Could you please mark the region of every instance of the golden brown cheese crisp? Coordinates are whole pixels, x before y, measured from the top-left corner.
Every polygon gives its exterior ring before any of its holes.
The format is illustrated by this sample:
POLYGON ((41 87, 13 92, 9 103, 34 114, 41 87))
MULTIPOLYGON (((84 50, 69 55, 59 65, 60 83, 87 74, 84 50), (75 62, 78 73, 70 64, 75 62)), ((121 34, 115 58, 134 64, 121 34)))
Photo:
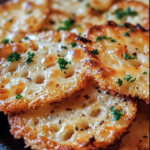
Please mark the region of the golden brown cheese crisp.
POLYGON ((135 117, 137 109, 136 102, 129 99, 126 101, 121 98, 112 96, 108 93, 100 90, 97 84, 90 81, 86 86, 86 88, 80 91, 76 92, 68 98, 67 98, 61 103, 57 103, 50 105, 45 105, 37 110, 33 110, 27 113, 14 116, 9 116, 9 121, 11 128, 11 132, 15 138, 24 138, 27 147, 38 150, 97 150, 100 148, 106 148, 120 138, 127 130, 127 129, 135 117), (112 109, 121 113, 121 115, 117 120, 113 120, 115 116, 111 110, 112 109))
POLYGON ((149 0, 137 0, 135 1, 140 1, 144 3, 148 6, 149 6, 149 0))
POLYGON ((130 28, 120 27, 112 23, 111 25, 99 26, 93 26, 87 34, 88 39, 94 42, 82 45, 86 50, 90 50, 98 58, 86 63, 90 72, 87 72, 98 82, 100 87, 104 90, 110 91, 109 92, 114 95, 117 94, 134 98, 138 97, 139 98, 144 100, 149 104, 149 32, 145 32, 141 30, 131 29, 130 25, 126 24, 130 28))
POLYGON ((45 103, 50 103, 58 101, 61 101, 61 99, 84 87, 87 79, 86 71, 84 66, 87 59, 90 59, 87 57, 87 53, 83 52, 81 47, 77 44, 76 35, 66 32, 61 32, 49 31, 51 32, 37 34, 35 40, 27 40, 23 42, 17 43, 0 44, 0 111, 4 111, 6 113, 16 113, 38 107, 45 103), (17 61, 9 62, 17 57, 18 58, 17 54, 20 54, 20 59, 17 61), (18 94, 21 95, 20 98, 17 98, 18 94))
POLYGON ((34 32, 39 31, 42 27, 49 12, 49 0, 27 0, 13 0, 9 1, 4 3, 5 4, 0 5, 0 27, 3 31, 8 30, 6 31, 19 32, 26 32, 24 33, 30 32, 34 32))
POLYGON ((107 20, 111 20, 119 24, 121 24, 127 22, 134 25, 140 24, 142 26, 147 29, 149 29, 149 7, 145 4, 141 2, 135 1, 123 1, 119 2, 113 5, 108 11, 105 15, 107 18, 107 20))
POLYGON ((128 134, 125 135, 122 139, 119 150, 149 150, 149 105, 147 105, 141 101, 140 102, 138 107, 138 111, 136 119, 133 122, 129 130, 128 134))

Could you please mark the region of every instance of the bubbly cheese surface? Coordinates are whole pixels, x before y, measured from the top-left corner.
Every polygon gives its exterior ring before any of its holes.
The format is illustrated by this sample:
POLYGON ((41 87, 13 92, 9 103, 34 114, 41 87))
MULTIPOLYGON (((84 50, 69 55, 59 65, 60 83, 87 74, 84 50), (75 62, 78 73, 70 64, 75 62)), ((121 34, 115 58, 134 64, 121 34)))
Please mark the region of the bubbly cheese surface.
POLYGON ((10 113, 24 111, 41 106, 43 103, 59 101, 64 97, 68 96, 77 90, 81 89, 85 85, 87 78, 86 71, 84 65, 86 59, 88 59, 87 54, 83 52, 79 45, 72 46, 71 43, 74 42, 75 44, 77 35, 66 32, 57 33, 57 32, 51 31, 47 33, 43 33, 39 34, 39 40, 37 34, 37 40, 27 40, 20 43, 16 43, 0 44, 0 110, 6 113, 10 113), (8 61, 8 55, 15 53, 15 52, 19 53, 21 58, 17 61, 11 62, 8 61), (33 62, 28 64, 26 63, 29 57, 28 53, 34 53, 33 62), (66 62, 58 63, 59 59, 63 59, 66 62), (17 100, 16 97, 19 94, 23 97, 17 100), (66 63, 67 62, 64 69, 59 66, 66 63))
POLYGON ((105 26, 95 26, 90 29, 87 35, 89 39, 94 42, 86 44, 86 49, 93 51, 94 50, 98 50, 98 56, 97 54, 98 62, 96 59, 90 62, 93 63, 89 68, 89 73, 99 84, 101 88, 109 91, 113 94, 120 93, 123 97, 124 95, 135 98, 138 97, 144 100, 149 103, 149 32, 144 32, 140 30, 133 29, 132 32, 130 28, 118 27, 115 25, 107 25, 105 26), (101 40, 97 40, 98 36, 99 38, 103 37, 101 40), (93 61, 96 61, 94 64, 93 61))
POLYGON ((49 12, 49 0, 35 0, 37 1, 31 0, 11 0, 13 1, 9 1, 1 5, 0 6, 0 28, 3 30, 15 32, 26 32, 24 33, 30 32, 34 32, 39 31, 42 27, 49 12))
MULTIPOLYGON (((111 20, 119 24, 121 24, 127 22, 134 25, 140 24, 142 26, 147 29, 149 29, 149 7, 143 3, 142 2, 132 1, 123 1, 119 2, 113 5, 108 11, 105 15, 107 18, 107 20, 111 20), (133 12, 137 14, 134 15, 130 15, 133 13, 128 13, 128 15, 124 15, 124 17, 118 18, 118 16, 122 15, 122 12, 118 11, 118 12, 115 11, 120 10, 126 12, 130 7, 130 12, 133 12)), ((125 14, 124 12, 123 14, 125 14)))
POLYGON ((106 92, 100 90, 97 84, 92 81, 87 84, 86 88, 74 93, 71 97, 67 98, 61 103, 57 103, 50 105, 46 105, 36 110, 31 111, 27 113, 10 117, 9 118, 9 122, 11 126, 11 133, 17 138, 24 138, 27 146, 31 146, 32 149, 43 150, 47 150, 51 149, 56 150, 60 150, 64 149, 69 150, 73 150, 77 149, 82 150, 82 149, 87 150, 102 148, 105 148, 116 140, 119 139, 122 134, 126 132, 126 129, 130 124, 134 118, 136 113, 136 101, 129 100, 125 101, 121 98, 112 96, 106 92), (115 109, 123 112, 123 114, 118 121, 113 121, 113 116, 110 111, 110 108, 115 106, 115 109))

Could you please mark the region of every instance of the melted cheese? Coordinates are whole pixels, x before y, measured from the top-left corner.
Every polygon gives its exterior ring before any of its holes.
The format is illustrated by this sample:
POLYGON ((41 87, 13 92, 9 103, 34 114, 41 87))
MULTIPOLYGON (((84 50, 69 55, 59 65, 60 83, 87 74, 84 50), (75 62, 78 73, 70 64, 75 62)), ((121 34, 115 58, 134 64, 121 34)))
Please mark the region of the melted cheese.
POLYGON ((0 26, 2 30, 6 30, 14 32, 20 32, 18 31, 25 32, 34 32, 39 31, 42 27, 49 12, 49 7, 48 9, 49 1, 47 0, 42 0, 44 1, 39 0, 33 1, 35 0, 12 0, 1 5, 0 8, 0 26))
MULTIPOLYGON (((92 28, 88 31, 87 37, 93 41, 93 43, 88 43, 87 45, 87 49, 93 51, 94 49, 98 49, 99 55, 97 55, 99 62, 96 63, 96 67, 91 65, 91 69, 89 69, 89 74, 99 82, 100 87, 106 90, 111 91, 112 94, 119 93, 122 95, 130 96, 134 98, 135 97, 140 97, 138 98, 145 100, 148 104, 149 102, 149 33, 147 32, 143 32, 135 29, 135 31, 131 32, 126 28, 110 26, 96 26, 92 28), (95 41, 98 36, 103 36, 110 37, 115 40, 117 41, 115 42, 111 42, 111 39, 106 39, 100 40, 96 42, 95 41), (137 59, 133 59, 127 60, 122 56, 127 53, 129 56, 134 57, 132 56, 137 55, 137 59), (135 81, 131 83, 128 82, 124 80, 124 77, 128 76, 129 74, 132 78, 131 80, 135 79, 135 81), (117 84, 118 79, 122 79, 123 83, 120 87, 118 83, 117 84), (129 36, 124 36, 125 32, 129 34, 129 36), (147 72, 147 74, 143 74, 143 72, 147 72)), ((98 60, 93 60, 96 61, 98 60)))
POLYGON ((107 20, 112 20, 117 23, 120 24, 127 22, 132 24, 135 25, 139 24, 144 27, 144 28, 149 29, 149 7, 142 3, 143 2, 129 1, 123 1, 119 2, 113 5, 111 9, 106 13, 104 17, 107 16, 107 20), (118 19, 115 14, 114 14, 117 9, 121 9, 125 11, 127 8, 131 8, 131 11, 134 11, 138 13, 138 14, 134 16, 128 15, 128 16, 121 19, 118 19))
POLYGON ((83 53, 81 47, 77 46, 73 48, 70 43, 75 41, 76 35, 64 32, 61 33, 53 32, 54 31, 46 33, 48 34, 43 33, 38 36, 41 38, 33 41, 28 41, 20 43, 13 43, 5 45, 1 44, 0 55, 0 110, 6 113, 23 111, 40 106, 44 103, 51 102, 60 101, 60 99, 69 95, 83 87, 86 82, 87 77, 86 75, 86 71, 84 67, 84 63, 86 59, 86 53, 83 53), (21 59, 18 61, 12 63, 7 61, 7 56, 15 52, 21 53, 21 59), (72 63, 67 65, 65 70, 61 71, 60 67, 58 63, 59 58, 64 58, 68 62, 72 63), (27 65, 26 63, 28 56, 28 52, 34 53, 35 55, 32 62, 27 65), (17 94, 21 94, 22 98, 18 100, 16 97, 17 94), (65 45, 67 49, 63 48, 65 45), (4 82, 7 80, 9 82, 4 82))
POLYGON ((51 149, 60 150, 64 148, 69 149, 90 149, 92 145, 96 148, 105 148, 111 144, 123 134, 134 118, 136 113, 136 104, 129 100, 123 102, 121 98, 117 97, 114 97, 99 89, 97 84, 94 84, 92 80, 88 84, 85 89, 75 93, 70 97, 65 99, 62 103, 58 103, 50 105, 46 105, 36 110, 31 111, 25 114, 19 115, 14 116, 9 118, 9 122, 11 126, 11 132, 17 139, 22 137, 25 139, 26 145, 38 150, 44 149, 46 150, 51 149), (113 117, 109 109, 113 106, 119 110, 124 112, 124 114, 119 121, 112 121, 113 117), (94 135, 94 142, 90 143, 89 140, 94 135), (38 142, 40 138, 40 143, 38 142))

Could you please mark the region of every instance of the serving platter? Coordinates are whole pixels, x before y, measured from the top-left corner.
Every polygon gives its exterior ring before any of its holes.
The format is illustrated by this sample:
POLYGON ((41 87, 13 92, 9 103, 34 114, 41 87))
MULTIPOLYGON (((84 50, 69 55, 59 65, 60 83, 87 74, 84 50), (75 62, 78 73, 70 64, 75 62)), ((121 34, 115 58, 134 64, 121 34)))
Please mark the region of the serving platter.
POLYGON ((0 113, 0 150, 30 150, 30 148, 24 148, 24 144, 23 140, 15 140, 12 135, 11 135, 9 131, 10 129, 7 119, 7 115, 6 117, 3 113, 0 113))

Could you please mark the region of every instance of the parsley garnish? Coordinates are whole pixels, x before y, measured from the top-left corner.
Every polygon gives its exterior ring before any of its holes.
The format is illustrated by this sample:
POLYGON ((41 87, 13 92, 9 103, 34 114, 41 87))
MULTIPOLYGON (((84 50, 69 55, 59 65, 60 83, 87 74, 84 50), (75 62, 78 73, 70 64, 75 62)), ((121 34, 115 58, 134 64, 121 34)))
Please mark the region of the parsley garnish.
POLYGON ((26 53, 28 54, 28 58, 27 59, 26 64, 28 64, 34 61, 32 59, 35 55, 35 54, 30 52, 26 53))
POLYGON ((13 53, 8 55, 7 60, 8 61, 10 62, 19 61, 21 57, 19 53, 15 52, 13 53))
POLYGON ((27 14, 31 14, 32 13, 32 9, 31 11, 28 11, 27 14))
POLYGON ((111 42, 117 42, 117 40, 113 39, 112 38, 111 42))
POLYGON ((9 19, 8 22, 11 23, 12 21, 12 19, 9 19))
POLYGON ((70 19, 68 20, 60 22, 64 25, 62 26, 61 26, 56 30, 58 31, 63 30, 67 30, 67 31, 71 30, 71 26, 74 25, 75 21, 76 20, 70 19))
POLYGON ((136 79, 135 77, 132 81, 131 78, 132 80, 132 76, 128 75, 123 78, 123 79, 127 81, 129 82, 127 83, 131 83, 135 81, 136 79))
POLYGON ((138 59, 136 55, 135 54, 132 58, 128 53, 125 53, 122 57, 127 60, 134 59, 138 59))
POLYGON ((112 116, 113 114, 113 121, 117 121, 120 120, 120 119, 124 112, 120 111, 115 109, 115 106, 114 106, 110 108, 111 114, 112 116))
POLYGON ((5 45, 9 43, 11 41, 9 39, 5 39, 1 42, 4 44, 5 44, 5 45))
POLYGON ((142 73, 145 75, 148 73, 145 71, 142 73))
POLYGON ((86 7, 91 7, 90 3, 88 3, 87 2, 86 7))
POLYGON ((94 53, 92 54, 98 55, 99 53, 97 49, 94 50, 90 52, 94 53))
POLYGON ((121 85, 122 87, 123 81, 121 79, 117 79, 119 80, 115 83, 118 83, 120 87, 121 85))
POLYGON ((70 43, 73 48, 77 46, 77 43, 73 42, 71 43, 70 43))
POLYGON ((126 32, 122 35, 126 36, 130 36, 131 35, 127 32, 126 32))
POLYGON ((71 64, 71 60, 70 62, 67 61, 63 58, 59 58, 58 62, 57 62, 59 65, 62 72, 64 69, 68 69, 66 66, 69 64, 71 64))
POLYGON ((16 99, 21 99, 22 97, 19 93, 16 97, 16 99))
POLYGON ((130 7, 125 10, 119 9, 118 9, 114 12, 116 17, 116 18, 121 19, 125 18, 123 17, 131 16, 135 16, 139 14, 135 11, 132 11, 130 7))
POLYGON ((48 28, 44 28, 44 31, 48 31, 48 28))
POLYGON ((61 46, 62 49, 69 49, 65 46, 61 46))
POLYGON ((23 40, 30 40, 29 37, 24 37, 23 40))
POLYGON ((96 42, 98 42, 100 40, 107 39, 111 39, 111 37, 103 36, 98 36, 95 41, 96 42))

